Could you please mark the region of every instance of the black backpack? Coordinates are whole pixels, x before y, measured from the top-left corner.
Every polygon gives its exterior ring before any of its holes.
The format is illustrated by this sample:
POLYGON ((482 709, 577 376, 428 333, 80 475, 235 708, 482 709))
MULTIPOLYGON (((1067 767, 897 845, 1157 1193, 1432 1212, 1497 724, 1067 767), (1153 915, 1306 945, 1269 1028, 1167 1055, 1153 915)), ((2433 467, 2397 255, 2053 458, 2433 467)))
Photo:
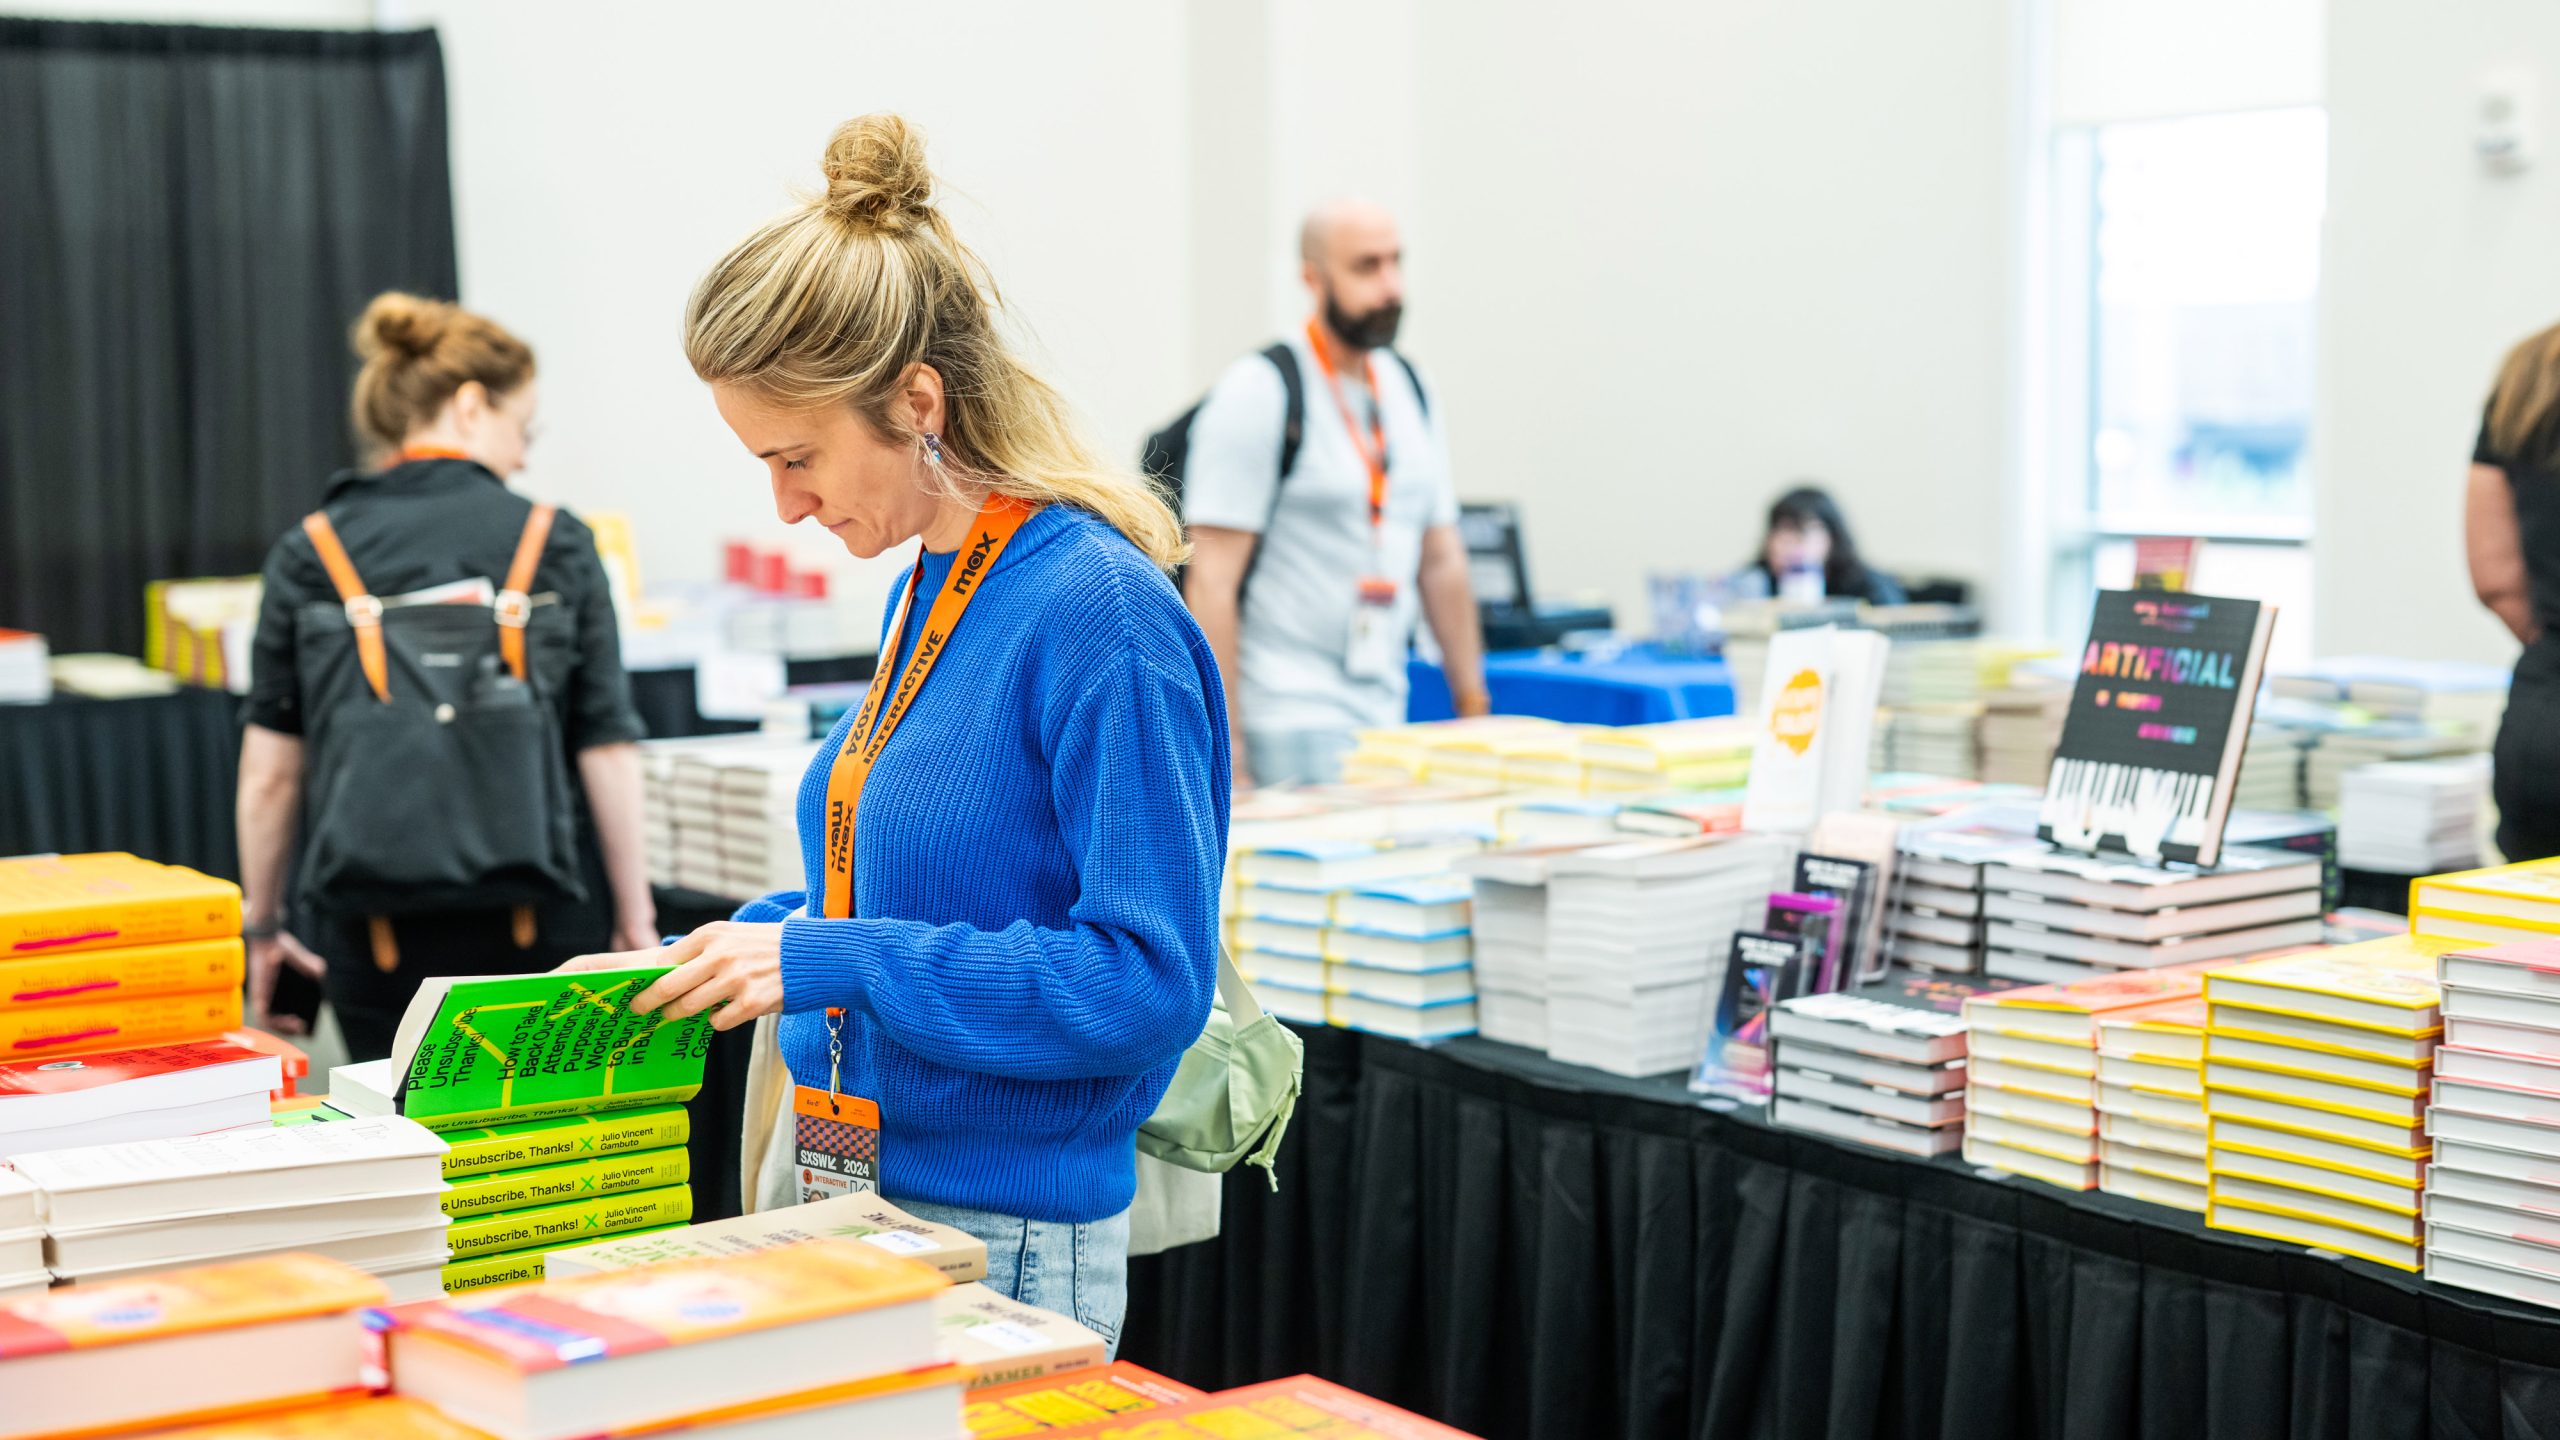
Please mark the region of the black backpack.
MULTIPOLYGON (((1205 396, 1162 429, 1147 437, 1141 449, 1140 470, 1159 490, 1178 516, 1186 514, 1184 502, 1190 430, 1205 400, 1205 396)), ((1305 409, 1304 381, 1294 349, 1284 341, 1267 347, 1259 354, 1279 372, 1285 392, 1284 424, 1275 486, 1265 532, 1280 503, 1280 488, 1291 475, 1302 444, 1305 409)), ((1409 379, 1423 414, 1428 418, 1429 398, 1412 364, 1400 352, 1388 350, 1409 379)), ((1244 579, 1249 582, 1254 561, 1250 559, 1244 579)), ((1178 570, 1173 577, 1178 590, 1182 577, 1178 570)), ((1258 561, 1259 540, 1254 553, 1258 561)))
POLYGON ((560 725, 532 655, 567 653, 574 621, 558 604, 537 604, 528 594, 556 512, 538 504, 529 516, 503 587, 492 603, 417 603, 387 607, 367 590, 325 514, 314 512, 303 524, 341 600, 305 605, 295 620, 307 745, 301 886, 304 899, 332 911, 378 917, 515 907, 586 898, 575 839, 574 805, 560 725))

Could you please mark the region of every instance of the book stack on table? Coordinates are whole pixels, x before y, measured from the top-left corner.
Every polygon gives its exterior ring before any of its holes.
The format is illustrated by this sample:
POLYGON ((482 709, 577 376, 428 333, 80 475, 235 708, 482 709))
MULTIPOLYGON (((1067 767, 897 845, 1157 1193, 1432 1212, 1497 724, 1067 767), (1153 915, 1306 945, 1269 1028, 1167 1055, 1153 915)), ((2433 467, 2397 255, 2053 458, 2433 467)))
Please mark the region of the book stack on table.
POLYGON ((802 883, 796 812, 797 789, 816 747, 808 742, 749 735, 697 737, 643 743, 643 825, 652 881, 720 896, 749 896, 800 888, 802 883))
POLYGON ((1885 926, 1888 955, 1896 963, 1950 973, 1975 973, 1982 970, 1986 924, 1984 916, 1984 870, 1989 863, 2016 852, 2034 849, 2035 816, 2032 806, 1986 804, 1905 825, 1898 838, 1899 856, 1885 926))
POLYGON ((2411 884, 2409 917, 2411 933, 2486 945, 2538 940, 2560 935, 2560 857, 2422 877, 2411 884))
POLYGON ((2269 847, 2226 847, 2213 868, 2163 867, 2130 860, 2051 850, 2021 850, 1984 865, 1986 973, 2033 983, 2068 983, 2116 972, 2232 958, 2322 942, 2323 866, 2317 856, 2269 847))
POLYGON ((2425 1273, 2429 1279, 2536 1304, 2560 1307, 2560 1141, 2560 941, 2545 940, 2450 951, 2439 957, 2438 977, 2445 1014, 2443 1041, 2435 1050, 2427 1129, 2433 1147, 2424 1185, 2425 1273))
POLYGON ((405 1013, 390 1058, 339 1067, 330 1076, 329 1108, 351 1116, 404 1115, 450 1139, 439 1205, 453 1220, 445 1290, 458 1292, 540 1278, 547 1252, 613 1235, 686 1223, 693 1215, 684 1103, 700 1089, 710 1033, 705 1016, 676 1021, 630 1011, 630 1001, 667 970, 651 969, 427 979, 405 1013))
POLYGON ((38 1192, 32 1184, 9 1169, 0 1166, 0 1299, 44 1291, 51 1284, 51 1276, 44 1264, 44 1248, 38 1192))
POLYGON ((1477 1027, 1469 882, 1450 867, 1483 848, 1480 833, 1439 831, 1398 837, 1287 842, 1249 849, 1237 859, 1241 881, 1233 930, 1235 962, 1271 1014, 1302 1023, 1329 1023, 1418 1041, 1474 1033, 1477 1027))
POLYGON ((241 1025, 244 958, 239 887, 182 867, 159 865, 122 852, 0 859, 0 1055, 68 1054, 213 1039, 241 1025))
POLYGON ((2342 781, 2338 830, 2339 861, 2346 867, 2392 875, 2419 876, 2474 867, 2478 862, 2482 813, 2488 802, 2490 772, 2487 756, 2467 756, 2456 759, 2371 765, 2347 772, 2342 781))
POLYGON ((17 1174, 36 1189, 47 1267, 58 1282, 81 1288, 114 1284, 159 1270, 297 1252, 320 1255, 379 1277, 396 1297, 414 1299, 437 1294, 447 1251, 447 1220, 440 1207, 442 1142, 422 1127, 396 1115, 330 1125, 245 1128, 195 1136, 26 1153, 12 1159, 17 1174))
POLYGON ((1750 928, 1793 857, 1790 845, 1769 836, 1736 834, 1622 841, 1564 852, 1550 861, 1548 1054, 1555 1059, 1630 1077, 1689 1069, 1699 1060, 1735 931, 1750 928))
POLYGON ((2098 1016, 2100 1190, 2200 1213, 2208 1202, 2208 1124, 2202 1076, 2208 1008, 2200 995, 2183 1000, 2134 1006, 2098 1016))
POLYGON ((1780 1002, 1769 1017, 1775 1068, 1771 1118, 1774 1124, 1927 1158, 1957 1150, 1963 1142, 1968 1035, 1961 1008, 1966 1000, 2012 987, 2005 981, 1972 982, 1898 968, 1881 981, 1850 991, 1800 996, 1780 1002))
POLYGON ((1548 1048, 1551 988, 1548 958, 1550 875, 1555 859, 1583 847, 1576 843, 1508 847, 1461 858, 1457 869, 1471 880, 1474 959, 1479 1030, 1486 1038, 1540 1050, 1548 1048))
POLYGON ((1578 750, 1585 782, 1581 788, 1596 797, 1642 795, 1677 790, 1721 790, 1742 786, 1747 780, 1758 727, 1752 721, 1735 716, 1608 728, 1592 727, 1579 731, 1578 750))
MULTIPOLYGON (((1968 1163, 2034 1178, 2064 1189, 2086 1191, 2100 1186, 2106 1148, 2101 1132, 2101 1023, 2170 1012, 2201 993, 2205 964, 2124 973, 2066 985, 2037 986, 1972 997, 1963 1004, 1969 1045, 1963 1154, 1968 1163)), ((2201 1165, 2186 1173, 2187 1183, 2202 1185, 2201 1165)))
POLYGON ((2421 1254, 2420 1192, 2430 1153, 2425 1124, 2432 1059, 2440 1031, 2437 957, 2459 944, 2416 937, 2396 937, 2254 961, 2218 969, 2205 983, 2210 1012, 2205 1057, 2211 1188, 2209 1226, 2355 1255, 2403 1270, 2418 1270, 2421 1254))

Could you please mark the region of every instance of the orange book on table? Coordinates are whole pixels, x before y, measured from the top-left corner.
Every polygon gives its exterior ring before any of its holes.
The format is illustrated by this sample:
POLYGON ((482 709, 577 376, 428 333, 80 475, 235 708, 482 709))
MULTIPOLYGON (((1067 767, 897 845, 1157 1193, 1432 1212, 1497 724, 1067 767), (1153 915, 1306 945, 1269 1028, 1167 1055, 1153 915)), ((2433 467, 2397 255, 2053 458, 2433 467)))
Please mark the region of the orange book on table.
POLYGON ((238 990, 245 974, 244 944, 237 936, 118 948, 58 953, 39 951, 0 956, 0 1008, 79 1004, 165 995, 238 990))
POLYGON ((238 936, 241 928, 241 897, 237 886, 180 866, 163 865, 121 853, 20 857, 0 861, 0 956, 55 954, 238 936))
POLYGON ((243 1022, 242 994, 234 990, 145 997, 89 1004, 0 1007, 0 1059, 22 1059, 167 1045, 219 1038, 243 1022))
POLYGON ((287 1409, 267 1410, 239 1418, 148 1431, 132 1440, 356 1440, 490 1440, 486 1433, 452 1421, 431 1407, 408 1397, 387 1395, 346 1398, 287 1409))
POLYGON ((1244 1436, 1318 1435, 1325 1440, 1476 1440, 1470 1435, 1309 1374, 1232 1389, 1145 1413, 1131 1420, 1114 1419, 1048 1433, 1048 1440, 1228 1440, 1244 1436))
POLYGON ((1169 1379, 1126 1361, 969 1391, 965 1406, 971 1440, 1007 1440, 1014 1436, 1041 1435, 1205 1398, 1205 1392, 1169 1379))

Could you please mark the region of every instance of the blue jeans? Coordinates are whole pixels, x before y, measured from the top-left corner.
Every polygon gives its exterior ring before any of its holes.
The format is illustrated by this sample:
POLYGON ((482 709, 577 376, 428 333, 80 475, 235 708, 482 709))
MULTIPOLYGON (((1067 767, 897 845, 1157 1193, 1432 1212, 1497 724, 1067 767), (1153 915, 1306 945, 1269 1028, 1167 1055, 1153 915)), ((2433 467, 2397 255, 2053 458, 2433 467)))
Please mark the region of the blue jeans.
POLYGON ((1269 731, 1246 731, 1247 758, 1257 785, 1333 784, 1340 779, 1343 758, 1356 746, 1357 736, 1349 731, 1317 730, 1269 731))
POLYGON ((1127 1305, 1130 1217, 1127 1211, 1097 1222, 1074 1224, 1036 1221, 999 1213, 898 1198, 893 1203, 915 1217, 959 1229, 984 1241, 988 1251, 987 1286, 1019 1302, 1068 1316, 1102 1336, 1114 1357, 1127 1305))

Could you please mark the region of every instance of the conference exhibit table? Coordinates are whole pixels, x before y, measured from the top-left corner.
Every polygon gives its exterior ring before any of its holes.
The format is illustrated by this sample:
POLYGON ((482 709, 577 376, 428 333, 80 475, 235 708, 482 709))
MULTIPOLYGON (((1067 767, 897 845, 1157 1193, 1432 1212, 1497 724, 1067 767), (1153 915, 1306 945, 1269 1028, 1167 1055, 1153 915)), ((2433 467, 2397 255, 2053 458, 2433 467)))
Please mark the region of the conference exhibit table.
POLYGON ((235 795, 240 737, 237 695, 189 687, 167 695, 95 700, 64 695, 40 704, 0 704, 0 855, 120 850, 226 877, 236 877, 235 795))
POLYGON ((2560 1437, 2560 1314, 2421 1282, 2396 1270, 2205 1229, 2199 1216, 2101 1194, 2078 1195, 1944 1161, 1918 1161, 1767 1126, 1756 1106, 1719 1112, 1696 1101, 1676 1079, 1622 1080, 1479 1039, 1422 1047, 1347 1031, 1306 1029, 1306 1091, 1279 1160, 1279 1189, 1242 1167, 1226 1179, 1224 1233, 1217 1241, 1135 1261, 1123 1356, 1208 1389, 1309 1370, 1487 1437, 2154 1437, 2171 1440, 2289 1437, 2560 1437))
MULTIPOLYGON (((1722 659, 1679 656, 1639 645, 1613 655, 1580 655, 1554 651, 1510 652, 1486 657, 1486 682, 1495 714, 1532 716, 1580 724, 1623 725, 1731 715, 1737 706, 1730 669, 1722 659)), ((1408 720, 1445 720, 1455 714, 1445 674, 1436 664, 1417 658, 1408 661, 1408 720)))

